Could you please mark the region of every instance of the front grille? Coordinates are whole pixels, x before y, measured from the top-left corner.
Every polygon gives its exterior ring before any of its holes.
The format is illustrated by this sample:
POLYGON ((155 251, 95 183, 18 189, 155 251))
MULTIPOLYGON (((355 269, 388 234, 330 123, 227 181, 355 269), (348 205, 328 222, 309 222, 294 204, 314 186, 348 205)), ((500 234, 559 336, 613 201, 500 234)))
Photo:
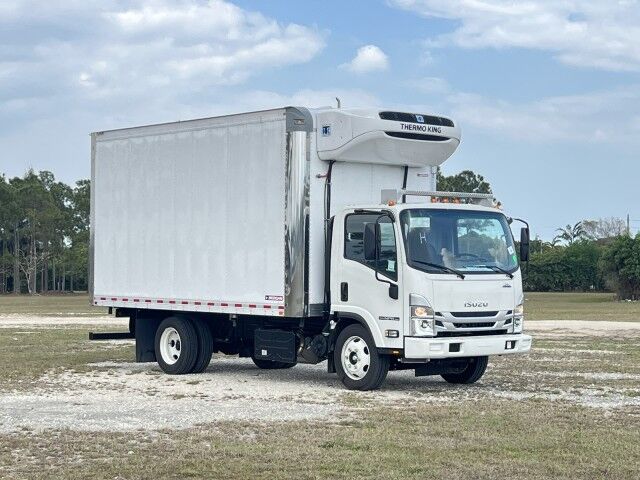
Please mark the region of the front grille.
POLYGON ((484 331, 469 331, 449 332, 451 331, 443 332, 438 332, 436 336, 439 337, 452 337, 475 336, 500 335, 503 335, 507 333, 507 330, 488 330, 484 331))
POLYGON ((384 111, 379 114, 380 118, 384 120, 388 120, 405 122, 423 124, 439 126, 454 127, 453 121, 448 118, 430 115, 424 115, 401 112, 384 111), (423 121, 419 122, 417 119, 417 115, 422 117, 423 121))
POLYGON ((471 323, 455 323, 453 324, 455 328, 490 328, 495 326, 495 322, 473 322, 471 323))
POLYGON ((496 311, 472 311, 470 312, 449 312, 452 316, 460 318, 476 318, 491 317, 495 317, 500 312, 496 311))
POLYGON ((430 141, 441 142, 446 141, 451 139, 448 137, 436 136, 432 135, 411 133, 397 132, 392 132, 386 131, 385 134, 392 137, 407 139, 425 141, 430 141))

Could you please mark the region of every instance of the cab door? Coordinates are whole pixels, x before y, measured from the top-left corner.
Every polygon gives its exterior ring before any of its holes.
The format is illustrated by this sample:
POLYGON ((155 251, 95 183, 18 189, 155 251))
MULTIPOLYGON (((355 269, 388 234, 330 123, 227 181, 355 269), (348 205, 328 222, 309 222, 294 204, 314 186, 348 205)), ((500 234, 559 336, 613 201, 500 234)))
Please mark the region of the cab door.
POLYGON ((394 221, 389 214, 368 211, 364 212, 353 211, 345 214, 340 220, 335 222, 332 246, 332 280, 331 284, 332 310, 359 317, 366 323, 378 347, 402 348, 402 302, 401 273, 398 267, 398 255, 397 234, 394 221))

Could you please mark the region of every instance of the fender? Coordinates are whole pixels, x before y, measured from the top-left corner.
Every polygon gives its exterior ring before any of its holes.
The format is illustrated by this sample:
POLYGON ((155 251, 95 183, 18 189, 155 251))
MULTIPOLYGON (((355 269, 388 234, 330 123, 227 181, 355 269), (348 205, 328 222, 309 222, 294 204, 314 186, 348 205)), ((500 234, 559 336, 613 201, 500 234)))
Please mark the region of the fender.
POLYGON ((335 314, 339 317, 353 320, 363 325, 367 329, 374 341, 376 348, 385 348, 385 343, 383 335, 379 325, 371 314, 367 310, 357 307, 342 305, 340 305, 340 310, 332 309, 335 314))

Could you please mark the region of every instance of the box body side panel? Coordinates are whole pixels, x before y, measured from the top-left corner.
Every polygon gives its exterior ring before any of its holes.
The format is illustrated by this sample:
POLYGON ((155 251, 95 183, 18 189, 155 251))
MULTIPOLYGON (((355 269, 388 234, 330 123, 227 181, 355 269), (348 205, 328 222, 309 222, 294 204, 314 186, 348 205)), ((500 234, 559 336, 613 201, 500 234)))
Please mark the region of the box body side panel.
POLYGON ((93 218, 93 296, 155 298, 250 303, 283 303, 285 261, 284 234, 286 130, 284 109, 243 117, 233 117, 233 123, 216 121, 194 125, 170 124, 149 130, 137 129, 127 136, 127 132, 96 137, 92 212, 93 218))

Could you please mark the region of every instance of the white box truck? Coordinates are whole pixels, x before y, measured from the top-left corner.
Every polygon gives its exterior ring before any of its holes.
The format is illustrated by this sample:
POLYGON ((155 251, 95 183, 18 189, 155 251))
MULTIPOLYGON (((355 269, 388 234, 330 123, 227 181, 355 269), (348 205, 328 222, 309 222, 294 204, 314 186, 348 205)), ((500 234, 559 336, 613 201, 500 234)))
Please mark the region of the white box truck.
MULTIPOLYGON (((328 360, 328 372, 336 372, 346 388, 365 390, 379 388, 390 370, 413 369, 417 375, 440 375, 451 383, 473 383, 484 374, 488 356, 528 352, 532 337, 523 334, 523 295, 521 273, 508 218, 487 195, 436 192, 435 169, 454 153, 460 141, 460 129, 452 120, 440 116, 380 110, 316 109, 288 107, 273 110, 92 133, 91 248, 90 288, 92 305, 111 307, 117 316, 130 318, 131 335, 136 339, 136 361, 157 361, 165 373, 180 374, 205 371, 214 352, 252 358, 258 368, 273 369, 328 360)), ((521 229, 521 258, 528 257, 528 231, 521 229)))

